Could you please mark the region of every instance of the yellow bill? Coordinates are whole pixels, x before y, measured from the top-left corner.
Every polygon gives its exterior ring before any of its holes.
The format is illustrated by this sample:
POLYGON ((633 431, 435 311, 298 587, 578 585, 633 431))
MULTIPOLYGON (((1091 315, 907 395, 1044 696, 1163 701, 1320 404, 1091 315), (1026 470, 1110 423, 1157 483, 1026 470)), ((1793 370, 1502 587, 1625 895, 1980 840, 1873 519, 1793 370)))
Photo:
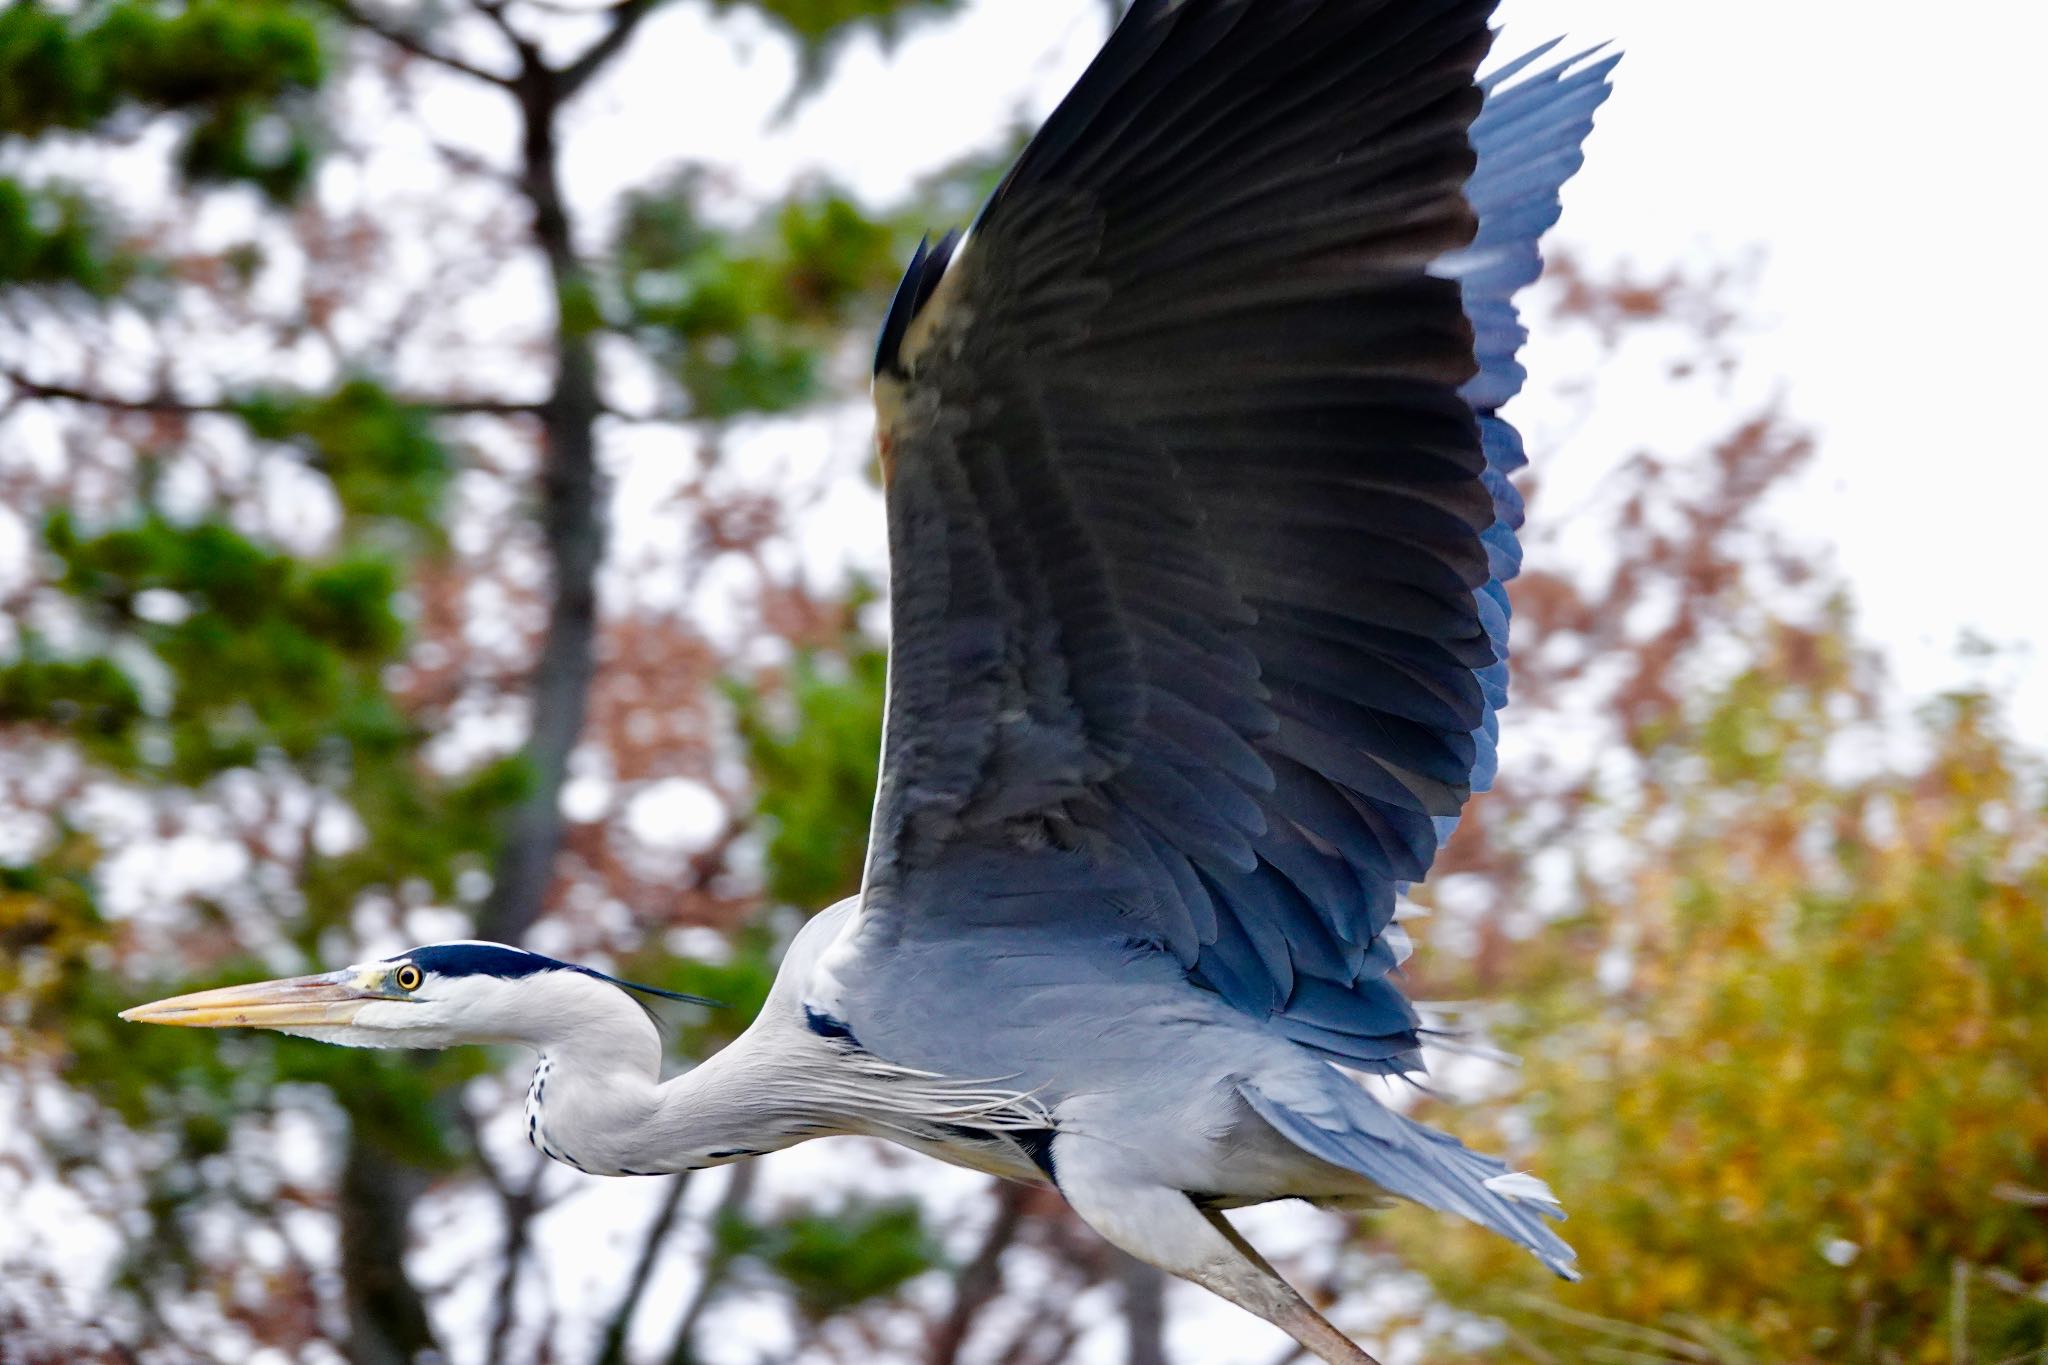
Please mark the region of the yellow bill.
POLYGON ((343 971, 227 987, 173 997, 123 1010, 119 1017, 128 1021, 187 1027, 253 1027, 273 1029, 347 1024, 366 1003, 392 997, 378 986, 381 973, 343 971))

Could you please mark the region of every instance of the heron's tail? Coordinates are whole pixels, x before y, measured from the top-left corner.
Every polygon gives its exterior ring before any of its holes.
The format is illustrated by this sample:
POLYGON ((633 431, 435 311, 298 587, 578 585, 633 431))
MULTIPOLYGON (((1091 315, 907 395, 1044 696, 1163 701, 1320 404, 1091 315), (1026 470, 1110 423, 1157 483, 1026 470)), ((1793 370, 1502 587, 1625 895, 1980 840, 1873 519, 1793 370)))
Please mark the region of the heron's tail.
POLYGON ((1562 1278, 1576 1279, 1574 1250, 1549 1228, 1545 1219, 1563 1219, 1564 1213, 1542 1180, 1512 1170, 1499 1159, 1470 1150, 1451 1137, 1388 1109, 1335 1069, 1322 1064, 1317 1070, 1328 1077, 1311 1092, 1280 1102, 1248 1080, 1237 1087, 1248 1104, 1279 1133, 1318 1159, 1361 1174, 1389 1193, 1432 1208, 1461 1215, 1527 1248, 1562 1278))

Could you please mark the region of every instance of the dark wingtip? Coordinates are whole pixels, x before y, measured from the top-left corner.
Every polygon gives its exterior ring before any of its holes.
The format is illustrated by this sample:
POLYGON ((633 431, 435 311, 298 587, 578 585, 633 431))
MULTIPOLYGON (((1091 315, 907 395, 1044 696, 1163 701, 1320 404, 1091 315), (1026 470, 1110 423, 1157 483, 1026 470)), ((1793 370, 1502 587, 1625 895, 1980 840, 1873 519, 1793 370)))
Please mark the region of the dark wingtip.
POLYGON ((901 348, 911 326, 942 278, 961 239, 959 230, 947 231, 934 247, 928 234, 920 243, 895 293, 878 339, 874 370, 876 376, 905 377, 901 361, 901 348))

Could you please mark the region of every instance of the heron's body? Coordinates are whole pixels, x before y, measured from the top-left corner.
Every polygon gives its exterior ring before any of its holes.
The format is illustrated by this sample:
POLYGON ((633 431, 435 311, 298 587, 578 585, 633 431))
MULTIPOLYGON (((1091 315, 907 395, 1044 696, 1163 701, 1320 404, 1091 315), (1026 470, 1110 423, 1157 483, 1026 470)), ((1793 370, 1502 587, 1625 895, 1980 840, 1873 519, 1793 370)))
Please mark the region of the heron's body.
POLYGON ((1397 894, 1424 874, 1470 793, 1489 784, 1507 680, 1507 582, 1518 568, 1520 438, 1497 411, 1521 386, 1514 293, 1528 283, 1613 60, 1528 72, 1533 53, 1480 83, 1492 0, 1141 0, 1009 174, 967 237, 918 252, 883 329, 876 370, 877 432, 891 524, 893 625, 884 763, 862 894, 815 917, 791 947, 763 1013, 734 1045, 664 1083, 657 1035, 617 981, 510 949, 448 944, 323 977, 174 1000, 129 1013, 167 1023, 255 1023, 367 1046, 519 1041, 543 1053, 526 1120, 542 1151, 594 1174, 690 1170, 834 1132, 880 1135, 976 1170, 1054 1185, 1111 1242, 1275 1321, 1327 1361, 1364 1360, 1244 1244, 1215 1210, 1287 1197, 1350 1207, 1400 1197, 1477 1220, 1570 1274, 1542 1184, 1380 1105, 1355 1078, 1419 1071, 1424 1026, 1398 986, 1397 894))
MULTIPOLYGON (((1286 1041, 1263 1036, 1239 1014, 1161 972, 1155 992, 1131 993, 1129 977, 1107 960, 1098 976, 1059 983, 1041 1001, 1064 1021, 1091 1020, 1100 1048, 1059 1057, 1062 1033, 1005 1006, 1019 996, 965 991, 929 1015, 929 1025, 952 1030, 962 1047, 874 1047, 847 1021, 825 1013, 810 995, 820 984, 818 961, 850 926, 857 906, 849 900, 814 917, 788 953, 774 991, 747 1033, 708 1062, 662 1085, 658 1036, 643 1012, 625 998, 582 979, 557 983, 558 994, 595 995, 603 1018, 564 1041, 523 1040, 543 1051, 527 1099, 529 1138, 548 1155, 594 1175, 633 1175, 696 1169, 765 1153, 817 1135, 861 1135, 890 1139, 952 1163, 1029 1183, 1051 1183, 1061 1148, 1085 1137, 1127 1149, 1151 1182, 1196 1192, 1205 1202, 1225 1207, 1286 1197, 1340 1200, 1375 1194, 1369 1181, 1310 1156, 1259 1119, 1234 1088, 1252 1076, 1314 1084, 1320 1066, 1286 1041), (1160 1057, 1157 1038, 1194 1028, 1172 1058, 1160 1057)), ((887 1024, 874 1015, 874 1033, 885 1036, 887 1024)))

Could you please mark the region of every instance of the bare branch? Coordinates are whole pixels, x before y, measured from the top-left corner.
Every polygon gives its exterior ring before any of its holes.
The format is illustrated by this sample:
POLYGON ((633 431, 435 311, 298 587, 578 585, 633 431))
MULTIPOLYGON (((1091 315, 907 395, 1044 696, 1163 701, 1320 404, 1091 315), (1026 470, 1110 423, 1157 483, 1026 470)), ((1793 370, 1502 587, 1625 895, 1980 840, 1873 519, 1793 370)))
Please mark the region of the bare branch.
MULTIPOLYGON (((240 410, 238 405, 227 400, 197 401, 161 391, 134 399, 66 384, 35 380, 10 367, 0 367, 0 378, 25 398, 81 404, 109 411, 177 415, 233 414, 240 410)), ((395 400, 405 406, 444 416, 484 415, 506 417, 540 415, 543 404, 493 399, 399 397, 395 400)))
POLYGON ((539 402, 522 402, 492 399, 441 398, 429 399, 396 395, 396 401, 402 405, 444 416, 466 416, 531 417, 540 415, 544 405, 539 402))
POLYGON ((491 163, 488 159, 474 152, 434 137, 429 134, 431 150, 452 170, 512 190, 518 189, 518 178, 516 174, 491 163))
POLYGON ((428 1183, 424 1173, 389 1156, 352 1131, 344 1164, 338 1203, 343 1212, 340 1242, 340 1263, 349 1319, 348 1358, 358 1362, 409 1362, 440 1351, 421 1292, 406 1274, 404 1264, 408 1238, 406 1213, 428 1183), (377 1217, 356 1216, 360 1210, 378 1210, 377 1217))
POLYGON ((597 455, 597 423, 604 410, 593 339, 568 301, 593 297, 594 284, 575 248, 576 235, 559 175, 559 118, 564 96, 560 72, 527 50, 516 89, 521 115, 521 189, 532 210, 531 238, 545 259, 558 304, 554 343, 556 374, 552 392, 541 411, 543 450, 540 520, 553 591, 530 688, 532 711, 525 753, 535 778, 526 798, 508 813, 488 897, 478 916, 478 936, 516 944, 544 909, 565 827, 559 797, 588 711, 598 625, 597 572, 604 559, 607 532, 597 455))
POLYGON ((69 402, 97 407, 111 411, 157 414, 191 415, 228 412, 232 410, 229 404, 222 402, 196 402, 161 393, 131 399, 63 384, 37 381, 12 368, 0 368, 0 377, 21 396, 26 398, 69 402))
POLYGON ((642 1297, 651 1278, 651 1272, 679 1209, 690 1179, 690 1172, 683 1172, 673 1178, 666 1196, 646 1234, 627 1286, 605 1330, 596 1359, 596 1365, 620 1365, 624 1360, 625 1340, 642 1297))
POLYGON ((495 73, 436 48, 389 17, 373 13, 354 0, 320 0, 326 7, 351 24, 414 56, 477 80, 508 88, 514 83, 511 77, 495 73))
POLYGON ((492 24, 508 42, 520 60, 522 75, 529 75, 541 66, 538 48, 511 24, 505 13, 503 0, 471 0, 472 7, 492 24))
POLYGON ((660 0, 619 0, 611 9, 612 22, 608 30, 586 50, 559 72, 558 91, 564 101, 573 96, 610 61, 627 43, 640 23, 654 10, 660 0))
POLYGON ((996 1214, 975 1255, 963 1266, 956 1278, 954 1303, 946 1319, 934 1328, 926 1365, 953 1365, 981 1310, 1002 1290, 1001 1259, 1018 1234, 1026 1204, 1035 1192, 1028 1186, 1006 1183, 998 1186, 996 1214))
POLYGON ((747 1161, 730 1166, 731 1177, 711 1218, 712 1250, 702 1266, 700 1281, 678 1324, 668 1359, 670 1365, 690 1365, 694 1358, 693 1342, 698 1324, 728 1275, 733 1258, 720 1234, 720 1225, 741 1214, 751 1193, 756 1167, 755 1162, 747 1161))
POLYGON ((486 1359, 489 1365, 501 1365, 516 1319, 518 1280, 526 1258, 534 1215, 544 1206, 539 1194, 546 1164, 545 1159, 537 1161, 528 1179, 517 1188, 506 1190, 501 1187, 501 1206, 506 1221, 501 1275, 496 1293, 492 1324, 489 1332, 486 1359))

